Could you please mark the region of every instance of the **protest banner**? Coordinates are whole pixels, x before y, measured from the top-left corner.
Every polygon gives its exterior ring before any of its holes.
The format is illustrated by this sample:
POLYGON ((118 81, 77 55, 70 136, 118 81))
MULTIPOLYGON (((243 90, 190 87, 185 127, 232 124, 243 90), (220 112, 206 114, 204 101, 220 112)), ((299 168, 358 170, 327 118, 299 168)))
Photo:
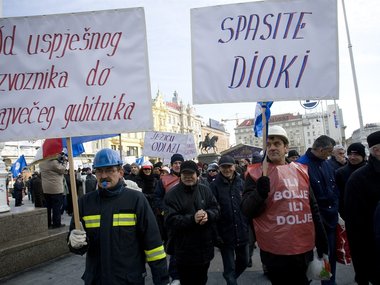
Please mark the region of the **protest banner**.
POLYGON ((191 9, 192 68, 193 80, 193 104, 200 104, 293 100, 316 99, 338 99, 338 47, 337 4, 336 0, 317 0, 313 1, 293 1, 273 2, 263 1, 191 9))
POLYGON ((126 9, 42 16, 6 18, 0 19, 0 141, 21 140, 107 134, 127 132, 145 131, 153 128, 153 120, 152 113, 145 110, 151 110, 151 97, 147 53, 145 18, 143 8, 126 9), (136 114, 145 114, 143 119, 136 114))
POLYGON ((143 153, 144 156, 158 157, 164 160, 169 159, 173 154, 178 153, 182 154, 185 159, 191 159, 197 156, 197 153, 194 141, 193 134, 184 134, 164 132, 149 131, 145 133, 143 153))

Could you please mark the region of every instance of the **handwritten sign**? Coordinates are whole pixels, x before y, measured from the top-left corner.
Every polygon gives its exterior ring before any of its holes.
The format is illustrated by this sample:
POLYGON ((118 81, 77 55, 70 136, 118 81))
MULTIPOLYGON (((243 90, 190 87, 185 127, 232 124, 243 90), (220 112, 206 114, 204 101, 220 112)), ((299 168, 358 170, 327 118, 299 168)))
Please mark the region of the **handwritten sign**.
POLYGON ((0 20, 0 141, 63 137, 142 131, 154 128, 151 110, 151 96, 149 80, 144 9, 140 8, 30 17, 6 18, 0 20))
POLYGON ((151 131, 145 133, 143 155, 148 156, 155 157, 159 157, 165 159, 169 159, 173 154, 178 153, 182 154, 185 159, 191 159, 197 156, 197 153, 194 141, 193 135, 189 134, 187 135, 175 133, 163 132, 155 132, 151 131))
POLYGON ((191 13, 193 92, 193 104, 244 102, 271 101, 310 99, 338 99, 338 48, 337 25, 337 5, 336 0, 316 0, 314 1, 295 1, 273 2, 266 1, 192 9, 191 13))

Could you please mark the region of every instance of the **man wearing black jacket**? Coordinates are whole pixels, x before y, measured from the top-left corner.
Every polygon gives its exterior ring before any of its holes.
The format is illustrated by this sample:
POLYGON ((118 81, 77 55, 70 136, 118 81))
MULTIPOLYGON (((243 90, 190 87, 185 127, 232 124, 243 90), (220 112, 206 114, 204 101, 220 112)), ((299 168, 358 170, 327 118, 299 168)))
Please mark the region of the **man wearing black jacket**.
POLYGON ((248 220, 243 214, 240 209, 241 198, 243 191, 243 181, 235 170, 235 163, 233 158, 229 155, 225 155, 220 158, 219 162, 220 172, 215 179, 210 185, 210 187, 220 206, 221 214, 220 218, 217 223, 217 230, 220 240, 217 246, 220 248, 224 270, 223 275, 228 285, 237 285, 237 280, 247 267, 249 260, 249 248, 248 244, 249 238, 248 232, 249 228, 248 224, 248 220))
POLYGON ((181 285, 205 285, 207 282, 207 274, 210 263, 214 256, 214 227, 215 223, 219 217, 219 207, 216 200, 208 186, 198 183, 199 172, 196 162, 188 160, 182 163, 180 167, 180 183, 173 187, 170 191, 166 193, 164 200, 165 225, 168 230, 169 240, 168 250, 175 255, 181 285))
POLYGON ((366 157, 365 148, 364 144, 358 143, 354 143, 349 146, 347 150, 348 158, 348 163, 344 166, 336 170, 335 175, 336 181, 339 191, 339 213, 342 219, 345 220, 344 201, 344 196, 346 184, 350 176, 353 172, 361 167, 366 164, 365 157, 366 157))
POLYGON ((368 285, 370 281, 374 285, 380 285, 380 280, 379 261, 380 257, 376 252, 375 237, 375 233, 380 225, 374 225, 374 219, 376 208, 380 200, 380 130, 369 135, 367 138, 370 154, 367 164, 354 172, 347 181, 345 195, 345 212, 347 236, 349 243, 353 264, 355 271, 355 281, 360 285, 368 285))

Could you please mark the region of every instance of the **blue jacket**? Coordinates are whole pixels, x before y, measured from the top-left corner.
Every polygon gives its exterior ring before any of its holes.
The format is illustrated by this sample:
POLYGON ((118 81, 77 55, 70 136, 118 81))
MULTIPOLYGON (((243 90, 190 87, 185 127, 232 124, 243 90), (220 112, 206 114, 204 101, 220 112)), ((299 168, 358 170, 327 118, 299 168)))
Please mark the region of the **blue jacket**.
POLYGON ((338 220, 339 198, 339 191, 337 186, 336 186, 334 170, 332 169, 327 160, 324 160, 317 157, 311 152, 311 148, 309 148, 306 153, 297 160, 297 162, 304 164, 308 166, 308 171, 310 179, 310 184, 316 198, 325 227, 326 231, 329 229, 331 230, 335 230, 338 220))

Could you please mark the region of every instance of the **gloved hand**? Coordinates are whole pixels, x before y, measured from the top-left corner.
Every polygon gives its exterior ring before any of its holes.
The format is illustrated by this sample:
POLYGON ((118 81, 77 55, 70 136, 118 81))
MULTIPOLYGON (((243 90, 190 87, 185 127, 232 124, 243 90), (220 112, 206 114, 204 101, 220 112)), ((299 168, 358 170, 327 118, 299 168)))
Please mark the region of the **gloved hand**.
POLYGON ((265 176, 261 176, 257 181, 257 190, 260 196, 264 199, 266 199, 268 196, 269 191, 270 193, 270 181, 269 177, 265 176))
POLYGON ((81 225, 82 230, 79 230, 75 229, 70 232, 69 239, 70 244, 73 248, 78 249, 86 245, 87 245, 86 236, 86 232, 84 231, 82 226, 81 225))

